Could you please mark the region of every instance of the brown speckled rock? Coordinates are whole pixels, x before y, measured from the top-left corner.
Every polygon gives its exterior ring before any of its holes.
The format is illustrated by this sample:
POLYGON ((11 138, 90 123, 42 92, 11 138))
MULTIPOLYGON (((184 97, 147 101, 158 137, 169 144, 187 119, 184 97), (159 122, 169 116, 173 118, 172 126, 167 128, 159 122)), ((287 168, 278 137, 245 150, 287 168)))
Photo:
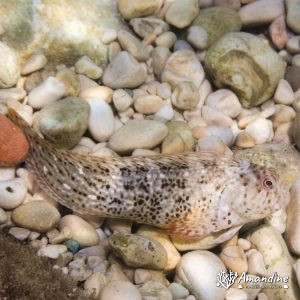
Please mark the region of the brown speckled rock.
POLYGON ((7 118, 3 115, 0 114, 0 167, 10 167, 15 166, 21 163, 25 158, 27 154, 29 147, 28 141, 20 129, 16 126, 7 118))

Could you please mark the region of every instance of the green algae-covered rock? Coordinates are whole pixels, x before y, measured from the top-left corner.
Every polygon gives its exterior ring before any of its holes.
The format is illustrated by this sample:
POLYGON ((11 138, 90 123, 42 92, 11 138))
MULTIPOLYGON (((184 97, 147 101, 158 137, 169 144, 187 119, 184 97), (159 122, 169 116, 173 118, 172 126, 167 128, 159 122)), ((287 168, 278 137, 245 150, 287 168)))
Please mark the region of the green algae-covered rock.
POLYGON ((19 52, 22 58, 26 59, 39 49, 42 48, 49 61, 55 63, 73 64, 80 56, 87 55, 96 63, 105 66, 107 62, 107 46, 101 43, 101 34, 107 29, 113 28, 117 30, 124 26, 119 17, 116 8, 116 0, 42 0, 38 1, 26 0, 0 0, 0 12, 1 16, 0 23, 5 32, 0 39, 19 52))
POLYGON ((210 7, 212 8, 201 9, 198 16, 194 21, 192 25, 200 26, 206 30, 208 38, 207 44, 207 48, 208 48, 224 35, 227 33, 232 32, 240 31, 242 26, 241 21, 239 15, 235 10, 223 7, 210 7))
POLYGON ((39 131, 50 141, 56 145, 63 148, 71 148, 77 144, 86 130, 88 125, 89 107, 88 103, 76 97, 69 97, 43 108, 40 112, 39 112, 35 121, 39 131))
POLYGON ((266 41, 251 34, 243 32, 228 33, 224 36, 208 50, 205 59, 205 68, 208 74, 214 82, 216 86, 220 88, 225 87, 229 87, 235 92, 243 106, 247 108, 256 106, 271 98, 278 83, 284 76, 286 65, 282 59, 269 45, 266 41))
POLYGON ((112 250, 117 256, 121 257, 126 264, 131 267, 157 269, 159 270, 164 269, 167 263, 167 255, 166 251, 162 245, 158 242, 149 238, 139 235, 118 233, 113 235, 109 239, 109 245, 112 250))

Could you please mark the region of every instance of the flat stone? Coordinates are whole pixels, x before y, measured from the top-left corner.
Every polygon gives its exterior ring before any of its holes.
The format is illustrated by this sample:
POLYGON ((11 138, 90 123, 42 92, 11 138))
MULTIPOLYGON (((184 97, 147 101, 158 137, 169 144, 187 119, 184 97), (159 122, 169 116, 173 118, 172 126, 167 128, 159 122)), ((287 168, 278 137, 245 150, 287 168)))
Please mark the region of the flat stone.
POLYGON ((162 20, 156 18, 150 17, 146 17, 148 18, 135 18, 130 20, 130 24, 135 32, 135 33, 139 35, 140 37, 145 38, 151 35, 159 36, 163 33, 168 31, 169 29, 169 25, 165 22, 162 20))
POLYGON ((29 236, 30 234, 30 230, 22 228, 16 227, 12 227, 11 229, 10 227, 9 234, 10 234, 16 238, 17 239, 22 241, 26 240, 29 236))

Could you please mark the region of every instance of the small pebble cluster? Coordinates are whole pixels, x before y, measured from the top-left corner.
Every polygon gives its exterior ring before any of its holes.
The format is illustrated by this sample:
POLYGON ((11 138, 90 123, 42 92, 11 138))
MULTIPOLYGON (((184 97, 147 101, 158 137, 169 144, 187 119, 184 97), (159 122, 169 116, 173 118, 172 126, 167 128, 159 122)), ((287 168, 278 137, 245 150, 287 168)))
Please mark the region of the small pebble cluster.
MULTIPOLYGON (((221 157, 231 152, 234 146, 244 149, 270 142, 300 145, 300 0, 119 0, 116 7, 120 15, 118 25, 112 22, 101 31, 100 40, 94 41, 96 32, 86 34, 95 49, 101 48, 102 59, 95 58, 87 45, 79 44, 74 46, 79 56, 73 63, 53 60, 50 50, 37 51, 25 59, 23 53, 14 48, 6 34, 9 30, 9 12, 0 26, 0 118, 0 227, 19 240, 29 242, 39 255, 52 259, 55 268, 68 275, 94 299, 134 300, 167 299, 181 300, 300 299, 300 180, 291 189, 291 202, 286 211, 279 211, 260 222, 256 222, 231 235, 218 248, 220 232, 201 239, 187 240, 166 235, 162 230, 144 225, 137 226, 127 220, 108 219, 66 211, 42 192, 26 168, 20 165, 28 150, 28 144, 20 130, 4 117, 9 107, 14 109, 36 130, 52 143, 75 152, 101 157, 134 156, 181 153, 187 151, 212 151, 221 157), (227 290, 216 285, 216 274, 226 268, 240 274, 245 272, 250 276, 269 276, 276 272, 282 277, 289 276, 289 289, 240 289, 237 282, 227 290), (104 59, 103 48, 109 57, 104 59)), ((4 9, 0 0, 0 12, 4 9)))

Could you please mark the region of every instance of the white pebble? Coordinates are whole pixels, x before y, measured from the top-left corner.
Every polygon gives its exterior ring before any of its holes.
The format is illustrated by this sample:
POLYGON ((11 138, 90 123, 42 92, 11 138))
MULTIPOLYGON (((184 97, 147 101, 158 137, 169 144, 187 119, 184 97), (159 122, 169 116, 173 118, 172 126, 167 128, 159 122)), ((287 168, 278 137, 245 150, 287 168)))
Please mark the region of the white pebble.
POLYGON ((184 287, 182 285, 175 282, 172 282, 168 287, 168 288, 172 294, 172 298, 173 300, 180 299, 187 297, 189 295, 189 291, 184 287))
POLYGON ((0 209, 0 225, 7 222, 8 219, 6 214, 4 210, 1 208, 0 209))
POLYGON ((80 74, 83 74, 90 78, 95 80, 100 78, 102 76, 103 72, 102 68, 98 66, 87 56, 83 56, 76 62, 75 67, 75 71, 80 74))
POLYGON ((45 256, 53 259, 57 259, 60 254, 67 252, 67 247, 64 245, 48 245, 44 247, 40 248, 37 254, 40 256, 45 256))
POLYGON ((33 55, 28 59, 24 65, 21 70, 21 74, 23 75, 27 75, 34 72, 39 70, 45 67, 47 63, 47 58, 42 54, 37 54, 33 55))
POLYGON ((50 76, 43 83, 31 90, 28 96, 28 104, 35 109, 40 109, 54 102, 59 99, 64 95, 65 91, 65 87, 63 83, 54 77, 50 76))
POLYGON ((206 30, 200 26, 191 26, 190 28, 189 26, 188 32, 187 39, 190 44, 196 48, 200 50, 205 49, 207 46, 208 39, 208 35, 206 30))
POLYGON ((279 104, 283 104, 288 105, 292 104, 295 99, 295 96, 292 88, 288 81, 284 80, 286 79, 281 79, 277 87, 274 97, 274 101, 279 104))
POLYGON ((208 126, 207 129, 211 134, 221 139, 224 144, 229 147, 233 144, 234 140, 233 134, 230 128, 222 126, 208 126))
POLYGON ((171 105, 163 105, 155 114, 156 117, 159 117, 169 121, 170 120, 174 117, 174 111, 171 105))
POLYGON ((226 294, 225 300, 248 300, 247 293, 246 293, 242 290, 236 289, 238 288, 231 288, 233 287, 229 288, 226 294))
POLYGON ((170 98, 172 93, 170 85, 167 83, 162 83, 157 86, 157 95, 163 99, 167 99, 170 98))
POLYGON ((268 271, 266 270, 264 261, 263 256, 259 251, 253 249, 253 251, 248 258, 248 273, 251 274, 261 276, 266 276, 268 273, 268 271))
POLYGON ((134 103, 134 107, 137 112, 144 114, 153 114, 159 111, 159 110, 163 105, 163 101, 159 96, 153 95, 147 95, 149 96, 144 96, 136 99, 134 103))
POLYGON ((10 227, 9 234, 13 236, 17 239, 22 241, 26 240, 29 236, 30 234, 30 230, 24 228, 16 227, 12 227, 11 229, 10 227))
POLYGON ((133 103, 133 100, 131 96, 123 89, 118 89, 113 92, 113 103, 118 112, 122 112, 127 110, 133 103))
POLYGON ((224 154, 225 150, 225 146, 221 139, 218 137, 211 135, 213 136, 210 136, 204 137, 198 140, 198 146, 200 151, 211 151, 219 155, 220 155, 224 154))
POLYGON ((231 127, 233 120, 229 117, 223 113, 212 108, 206 105, 205 104, 202 108, 202 116, 205 121, 210 125, 216 125, 228 127, 231 127))
POLYGON ((25 90, 20 88, 11 88, 7 89, 0 89, 0 100, 4 100, 6 101, 11 99, 17 101, 19 101, 25 98, 26 94, 25 90))
POLYGON ((123 281, 117 280, 118 281, 113 281, 106 285, 101 292, 99 299, 100 300, 106 300, 110 299, 117 300, 142 300, 142 297, 138 289, 131 283, 127 281, 123 281))
POLYGON ((22 204, 26 196, 27 192, 27 187, 24 180, 19 178, 15 178, 17 179, 13 179, 6 181, 1 181, 0 184, 0 207, 4 209, 13 209, 22 204))
POLYGON ((117 38, 117 31, 114 29, 109 29, 105 31, 104 31, 101 36, 101 39, 102 43, 107 44, 108 44, 116 40, 117 38))
POLYGON ((0 182, 3 181, 5 181, 13 179, 15 176, 15 168, 11 167, 12 168, 0 168, 0 182))
POLYGON ((103 142, 108 140, 113 133, 115 124, 114 117, 111 107, 107 104, 104 100, 96 98, 90 98, 86 100, 90 106, 90 113, 88 123, 88 128, 91 134, 96 141, 103 142))
POLYGON ((300 35, 296 36, 294 36, 288 40, 287 45, 286 44, 287 50, 290 52, 288 53, 295 54, 300 53, 300 35))
POLYGON ((272 139, 274 134, 273 131, 272 122, 263 118, 258 117, 258 118, 246 126, 245 132, 251 135, 255 140, 256 144, 262 144, 272 139))
POLYGON ((113 90, 108 87, 104 86, 94 86, 96 87, 91 87, 83 90, 80 92, 79 97, 85 100, 87 100, 90 98, 96 98, 101 99, 108 103, 110 103, 112 99, 113 91, 113 90))
POLYGON ((174 45, 177 39, 177 36, 172 32, 166 32, 164 33, 163 33, 159 36, 156 38, 155 43, 158 46, 166 47, 168 48, 172 48, 174 45))

